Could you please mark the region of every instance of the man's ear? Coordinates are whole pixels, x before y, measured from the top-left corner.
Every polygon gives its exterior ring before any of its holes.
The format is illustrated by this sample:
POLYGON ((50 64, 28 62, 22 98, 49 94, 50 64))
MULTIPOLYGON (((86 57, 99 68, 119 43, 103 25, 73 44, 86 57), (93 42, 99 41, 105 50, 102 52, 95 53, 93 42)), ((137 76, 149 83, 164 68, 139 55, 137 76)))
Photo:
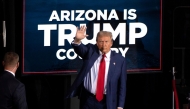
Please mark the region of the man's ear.
POLYGON ((19 61, 17 64, 17 67, 19 67, 19 61))

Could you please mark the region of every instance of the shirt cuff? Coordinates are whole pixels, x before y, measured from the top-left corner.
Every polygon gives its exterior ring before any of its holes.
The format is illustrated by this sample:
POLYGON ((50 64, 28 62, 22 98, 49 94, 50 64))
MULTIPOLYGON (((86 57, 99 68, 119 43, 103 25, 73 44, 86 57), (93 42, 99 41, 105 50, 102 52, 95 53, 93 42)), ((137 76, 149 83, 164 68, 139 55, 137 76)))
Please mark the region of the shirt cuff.
POLYGON ((74 40, 70 43, 76 46, 78 46, 82 43, 81 42, 79 43, 75 43, 74 40))

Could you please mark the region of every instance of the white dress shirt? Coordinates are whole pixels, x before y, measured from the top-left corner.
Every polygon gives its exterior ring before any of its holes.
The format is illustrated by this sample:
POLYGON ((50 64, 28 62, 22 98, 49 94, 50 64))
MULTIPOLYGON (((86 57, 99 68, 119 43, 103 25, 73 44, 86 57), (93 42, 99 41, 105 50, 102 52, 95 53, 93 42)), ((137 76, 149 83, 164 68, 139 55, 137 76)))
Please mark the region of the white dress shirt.
MULTIPOLYGON (((84 79, 84 87, 90 92, 95 95, 96 94, 96 90, 98 75, 99 68, 100 62, 102 58, 102 53, 103 52, 99 51, 100 52, 100 56, 98 58, 95 62, 90 71, 89 71, 84 79)), ((106 94, 106 92, 107 78, 108 72, 110 61, 111 49, 109 52, 105 54, 107 56, 103 59, 105 59, 106 65, 105 75, 104 84, 104 94, 106 94)))

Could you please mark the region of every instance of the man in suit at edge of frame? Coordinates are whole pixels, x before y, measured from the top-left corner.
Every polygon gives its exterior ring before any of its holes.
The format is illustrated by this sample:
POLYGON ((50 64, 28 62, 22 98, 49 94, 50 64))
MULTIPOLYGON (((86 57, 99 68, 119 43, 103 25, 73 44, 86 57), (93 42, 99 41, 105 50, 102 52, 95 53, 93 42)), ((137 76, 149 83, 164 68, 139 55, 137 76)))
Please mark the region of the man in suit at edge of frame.
POLYGON ((8 52, 4 54, 3 64, 4 70, 1 74, 0 72, 0 109, 28 109, 27 103, 26 101, 25 88, 24 84, 19 81, 15 78, 15 74, 19 65, 19 57, 17 53, 13 52, 8 52))

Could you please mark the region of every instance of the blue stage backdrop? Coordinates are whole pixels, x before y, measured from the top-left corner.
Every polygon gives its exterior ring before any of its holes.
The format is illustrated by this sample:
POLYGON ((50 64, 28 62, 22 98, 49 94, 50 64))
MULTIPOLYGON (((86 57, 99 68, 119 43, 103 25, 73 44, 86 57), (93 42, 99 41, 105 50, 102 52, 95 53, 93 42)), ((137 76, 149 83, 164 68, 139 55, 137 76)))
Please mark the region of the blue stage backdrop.
POLYGON ((113 33, 113 37, 114 43, 111 49, 121 54, 125 57, 127 70, 129 73, 160 72, 162 71, 162 47, 161 43, 162 39, 162 0, 85 0, 81 1, 77 0, 24 0, 23 5, 23 63, 22 67, 23 71, 23 74, 71 74, 76 73, 81 68, 82 64, 82 60, 74 51, 70 44, 75 36, 77 26, 86 25, 88 37, 81 41, 85 44, 90 43, 96 44, 96 36, 97 32, 101 30, 105 30, 109 31, 113 33))

